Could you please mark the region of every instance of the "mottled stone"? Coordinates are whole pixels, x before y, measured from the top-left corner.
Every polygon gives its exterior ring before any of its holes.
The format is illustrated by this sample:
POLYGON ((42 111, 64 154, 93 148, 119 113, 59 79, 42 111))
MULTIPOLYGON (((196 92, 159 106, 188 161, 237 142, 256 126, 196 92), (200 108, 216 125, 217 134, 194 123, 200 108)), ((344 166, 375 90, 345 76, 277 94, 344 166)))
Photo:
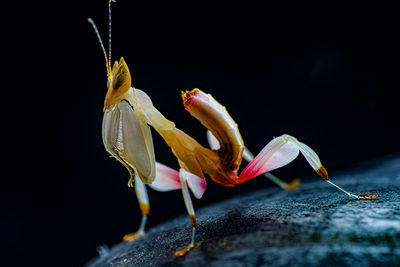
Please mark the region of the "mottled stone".
POLYGON ((314 266, 331 265, 349 266, 396 265, 400 263, 400 154, 352 166, 344 170, 331 173, 332 180, 354 193, 379 193, 380 200, 355 200, 321 180, 301 184, 298 190, 286 192, 274 187, 246 193, 229 200, 206 207, 197 211, 198 226, 196 240, 205 242, 182 257, 173 257, 174 251, 182 248, 190 242, 191 230, 188 217, 182 216, 152 228, 144 238, 132 243, 121 243, 110 249, 104 247, 100 249, 100 256, 92 260, 87 266, 256 266, 260 265, 271 266, 314 266))

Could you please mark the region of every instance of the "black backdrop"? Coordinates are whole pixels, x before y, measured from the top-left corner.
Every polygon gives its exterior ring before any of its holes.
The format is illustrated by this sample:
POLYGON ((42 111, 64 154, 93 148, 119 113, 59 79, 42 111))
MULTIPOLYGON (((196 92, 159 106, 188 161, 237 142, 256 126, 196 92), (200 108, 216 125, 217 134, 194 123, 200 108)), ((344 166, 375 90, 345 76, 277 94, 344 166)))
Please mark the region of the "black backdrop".
MULTIPOLYGON (((262 6, 241 3, 221 5, 200 1, 183 4, 144 4, 122 0, 113 5, 113 60, 124 57, 130 67, 134 86, 147 92, 158 109, 179 127, 206 145, 205 129, 183 109, 179 91, 197 87, 211 94, 225 106, 238 124, 247 146, 256 153, 273 137, 286 133, 295 136, 316 150, 329 171, 357 161, 400 150, 397 91, 399 87, 400 34, 398 17, 394 6, 370 5, 350 6, 346 5, 284 2, 262 6)), ((120 241, 123 234, 136 230, 140 219, 138 206, 132 191, 125 186, 129 175, 121 165, 107 156, 101 141, 102 104, 106 90, 106 75, 104 59, 95 35, 87 20, 89 16, 95 20, 105 41, 107 36, 107 1, 53 1, 52 3, 6 4, 3 9, 2 25, 3 61, 2 84, 2 180, 0 233, 2 254, 15 263, 39 261, 43 265, 80 265, 96 255, 95 247, 101 244, 113 245, 120 241)), ((180 192, 156 193, 152 191, 150 226, 185 211, 180 192)), ((209 181, 204 199, 195 202, 196 208, 235 194, 250 193, 254 188, 273 186, 263 178, 256 178, 236 188, 224 188, 209 181)), ((313 173, 304 159, 299 159, 275 173, 286 179, 313 173)), ((157 160, 177 168, 176 161, 163 141, 154 133, 157 160)))

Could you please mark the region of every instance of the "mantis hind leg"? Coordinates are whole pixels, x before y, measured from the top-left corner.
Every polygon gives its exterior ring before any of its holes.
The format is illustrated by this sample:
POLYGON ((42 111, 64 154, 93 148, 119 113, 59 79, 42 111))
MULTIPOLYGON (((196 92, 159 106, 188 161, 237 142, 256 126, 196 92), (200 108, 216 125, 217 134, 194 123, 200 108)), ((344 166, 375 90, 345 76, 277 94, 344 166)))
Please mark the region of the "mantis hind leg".
MULTIPOLYGON (((298 178, 295 179, 288 183, 285 182, 280 179, 271 173, 267 172, 263 174, 266 177, 274 183, 278 185, 280 187, 285 190, 293 190, 297 188, 300 183, 300 179, 298 178)), ((220 144, 218 140, 209 129, 207 132, 207 139, 210 146, 213 150, 217 150, 220 149, 220 144)), ((255 157, 246 146, 243 151, 243 159, 249 163, 254 160, 255 157)))
MULTIPOLYGON (((132 242, 145 235, 145 228, 147 220, 147 216, 149 213, 149 208, 150 208, 148 196, 146 187, 136 175, 135 174, 134 183, 134 187, 136 196, 138 200, 140 209, 142 214, 142 218, 141 223, 137 232, 132 233, 124 235, 123 240, 123 241, 128 242, 132 242)), ((133 185, 131 179, 128 185, 128 186, 132 187, 133 185)))
POLYGON ((368 199, 377 199, 379 198, 378 194, 366 194, 364 195, 354 194, 344 189, 333 182, 329 179, 327 170, 322 165, 318 156, 310 147, 305 144, 300 142, 295 138, 289 135, 284 134, 284 135, 278 137, 269 142, 251 162, 244 169, 239 176, 239 183, 242 183, 257 176, 286 165, 291 162, 301 153, 305 158, 309 164, 323 180, 334 186, 348 195, 348 196, 363 200, 368 199))

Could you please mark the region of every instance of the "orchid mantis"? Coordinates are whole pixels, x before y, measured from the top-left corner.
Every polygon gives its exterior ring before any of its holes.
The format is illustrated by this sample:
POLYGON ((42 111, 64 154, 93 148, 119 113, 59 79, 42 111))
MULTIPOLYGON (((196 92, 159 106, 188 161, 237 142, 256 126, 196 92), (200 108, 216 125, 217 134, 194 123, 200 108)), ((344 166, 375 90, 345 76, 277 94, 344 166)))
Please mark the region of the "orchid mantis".
MULTIPOLYGON (((377 194, 361 195, 350 193, 329 180, 328 173, 321 163, 316 153, 308 146, 289 135, 285 134, 273 139, 263 148, 259 154, 255 157, 246 149, 237 125, 224 107, 211 96, 198 89, 182 92, 182 98, 185 109, 208 129, 207 136, 211 148, 203 147, 194 139, 176 127, 174 123, 166 118, 154 107, 150 98, 145 92, 132 86, 129 68, 123 58, 111 65, 111 28, 109 32, 109 51, 108 58, 97 29, 93 21, 89 19, 94 28, 102 46, 106 62, 107 76, 107 91, 104 103, 104 112, 102 132, 103 142, 108 153, 126 167, 130 174, 128 186, 134 187, 142 213, 142 222, 138 232, 123 236, 125 241, 132 241, 144 234, 144 229, 149 209, 149 203, 145 183, 157 191, 168 191, 181 189, 192 226, 192 240, 188 246, 174 254, 181 256, 195 246, 196 217, 189 192, 189 188, 196 198, 201 198, 205 191, 206 185, 205 175, 209 176, 213 181, 227 187, 238 185, 262 174, 266 175, 282 187, 288 189, 296 187, 298 182, 287 184, 273 176, 268 172, 286 165, 292 161, 301 153, 321 178, 352 197, 359 199, 371 199, 378 198, 377 194), (149 125, 160 134, 172 151, 180 166, 180 171, 175 170, 155 161, 155 156, 151 132, 149 125), (238 175, 242 158, 250 162, 238 175)), ((109 5, 110 29, 111 27, 111 0, 109 5)))

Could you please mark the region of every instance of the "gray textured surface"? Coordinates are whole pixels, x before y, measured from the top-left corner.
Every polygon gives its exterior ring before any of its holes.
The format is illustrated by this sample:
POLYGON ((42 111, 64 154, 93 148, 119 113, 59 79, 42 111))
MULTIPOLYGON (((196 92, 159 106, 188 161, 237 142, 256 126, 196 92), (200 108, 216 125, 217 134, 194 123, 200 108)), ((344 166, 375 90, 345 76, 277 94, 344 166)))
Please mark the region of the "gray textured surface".
POLYGON ((197 210, 198 225, 196 239, 205 241, 198 247, 189 252, 186 256, 178 258, 173 256, 174 251, 182 248, 190 242, 191 228, 187 216, 182 216, 152 228, 144 238, 134 243, 122 243, 110 249, 102 248, 99 256, 91 261, 87 266, 251 266, 314 266, 331 265, 349 266, 396 265, 400 264, 400 155, 398 154, 354 166, 350 169, 331 173, 332 180, 355 193, 379 193, 380 200, 367 201, 353 200, 330 185, 318 179, 313 182, 302 184, 299 189, 293 192, 286 192, 276 188, 270 188, 245 194, 241 196, 197 210))

